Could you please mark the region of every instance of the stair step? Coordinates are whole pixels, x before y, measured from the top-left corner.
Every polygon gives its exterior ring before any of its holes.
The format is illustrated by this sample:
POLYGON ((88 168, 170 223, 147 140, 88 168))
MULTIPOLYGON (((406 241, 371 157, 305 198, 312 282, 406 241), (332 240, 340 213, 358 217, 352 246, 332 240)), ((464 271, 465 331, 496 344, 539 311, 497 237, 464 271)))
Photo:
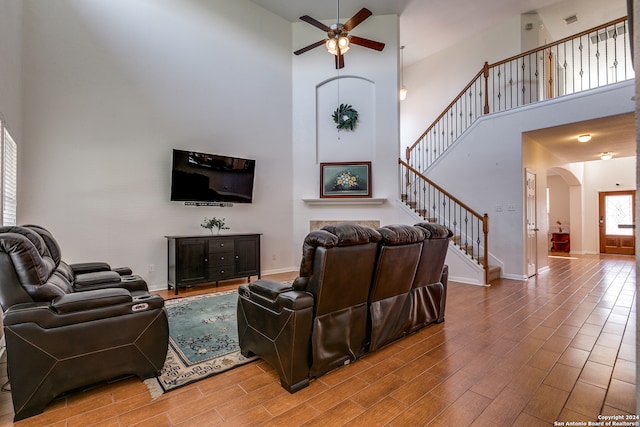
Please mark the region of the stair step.
POLYGON ((501 267, 497 266, 489 266, 489 282, 500 279, 501 275, 501 267))
POLYGON ((460 249, 468 255, 473 256, 474 251, 474 247, 473 244, 465 244, 461 243, 461 236, 457 235, 458 236, 453 236, 451 239, 460 249))

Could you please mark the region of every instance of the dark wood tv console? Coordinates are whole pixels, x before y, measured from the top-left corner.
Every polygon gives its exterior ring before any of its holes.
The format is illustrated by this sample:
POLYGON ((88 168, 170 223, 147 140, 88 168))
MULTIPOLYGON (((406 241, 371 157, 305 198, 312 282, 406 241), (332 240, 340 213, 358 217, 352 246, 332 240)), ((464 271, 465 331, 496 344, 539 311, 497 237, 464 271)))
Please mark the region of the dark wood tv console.
POLYGON ((174 293, 178 295, 178 289, 204 283, 216 282, 216 286, 219 281, 236 278, 256 276, 260 279, 260 234, 231 234, 229 235, 203 236, 166 236, 168 243, 168 289, 174 289, 174 293))

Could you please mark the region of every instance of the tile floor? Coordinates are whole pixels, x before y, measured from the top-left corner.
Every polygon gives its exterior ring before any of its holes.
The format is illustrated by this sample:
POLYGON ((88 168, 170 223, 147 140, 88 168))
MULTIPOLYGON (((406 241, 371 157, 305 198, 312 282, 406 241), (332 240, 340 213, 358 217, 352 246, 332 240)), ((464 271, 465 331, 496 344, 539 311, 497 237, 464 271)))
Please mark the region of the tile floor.
MULTIPOLYGON (((44 413, 15 424, 19 426, 213 426, 217 425, 330 426, 549 426, 562 422, 597 421, 599 415, 633 416, 636 412, 636 285, 635 258, 619 256, 550 257, 550 271, 524 282, 501 279, 488 288, 450 282, 445 323, 431 326, 313 381, 309 387, 291 395, 281 388, 274 372, 266 363, 258 361, 166 394, 152 401, 143 384, 135 378, 129 378, 60 398, 48 406, 44 413)), ((0 426, 13 426, 10 394, 0 393, 0 426)), ((209 286, 181 292, 180 296, 216 290, 209 286)), ((295 275, 278 275, 275 280, 285 280, 295 275)), ((164 298, 174 297, 171 293, 162 291, 164 298)))

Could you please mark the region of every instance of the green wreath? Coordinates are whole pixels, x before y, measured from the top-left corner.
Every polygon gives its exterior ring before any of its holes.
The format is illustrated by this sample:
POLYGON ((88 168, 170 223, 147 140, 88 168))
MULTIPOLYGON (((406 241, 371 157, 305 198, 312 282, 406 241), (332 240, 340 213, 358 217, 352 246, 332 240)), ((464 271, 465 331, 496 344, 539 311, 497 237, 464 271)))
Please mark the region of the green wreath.
POLYGON ((332 116, 334 121, 337 125, 337 129, 342 130, 349 130, 353 131, 358 119, 358 113, 351 105, 345 104, 341 104, 335 111, 332 116))

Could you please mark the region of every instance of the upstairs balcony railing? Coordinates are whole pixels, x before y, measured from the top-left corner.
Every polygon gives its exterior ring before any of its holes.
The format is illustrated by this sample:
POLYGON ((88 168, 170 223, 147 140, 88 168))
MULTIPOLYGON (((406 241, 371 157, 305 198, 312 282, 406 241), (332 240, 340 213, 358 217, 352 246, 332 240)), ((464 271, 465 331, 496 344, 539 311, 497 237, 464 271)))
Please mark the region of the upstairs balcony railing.
POLYGON ((418 214, 427 220, 442 223, 454 232, 454 244, 485 269, 485 283, 489 283, 488 246, 489 218, 487 214, 480 214, 427 178, 426 171, 477 119, 483 115, 506 110, 635 78, 631 60, 632 52, 628 37, 628 19, 624 17, 564 39, 490 65, 486 63, 468 84, 406 152, 406 162, 399 159, 402 200, 418 214))
POLYGON ((498 112, 631 79, 635 77, 631 60, 632 54, 628 36, 628 19, 624 17, 578 34, 504 60, 493 64, 486 63, 471 81, 412 145, 406 149, 406 161, 410 166, 423 173, 434 162, 482 115, 498 112))

